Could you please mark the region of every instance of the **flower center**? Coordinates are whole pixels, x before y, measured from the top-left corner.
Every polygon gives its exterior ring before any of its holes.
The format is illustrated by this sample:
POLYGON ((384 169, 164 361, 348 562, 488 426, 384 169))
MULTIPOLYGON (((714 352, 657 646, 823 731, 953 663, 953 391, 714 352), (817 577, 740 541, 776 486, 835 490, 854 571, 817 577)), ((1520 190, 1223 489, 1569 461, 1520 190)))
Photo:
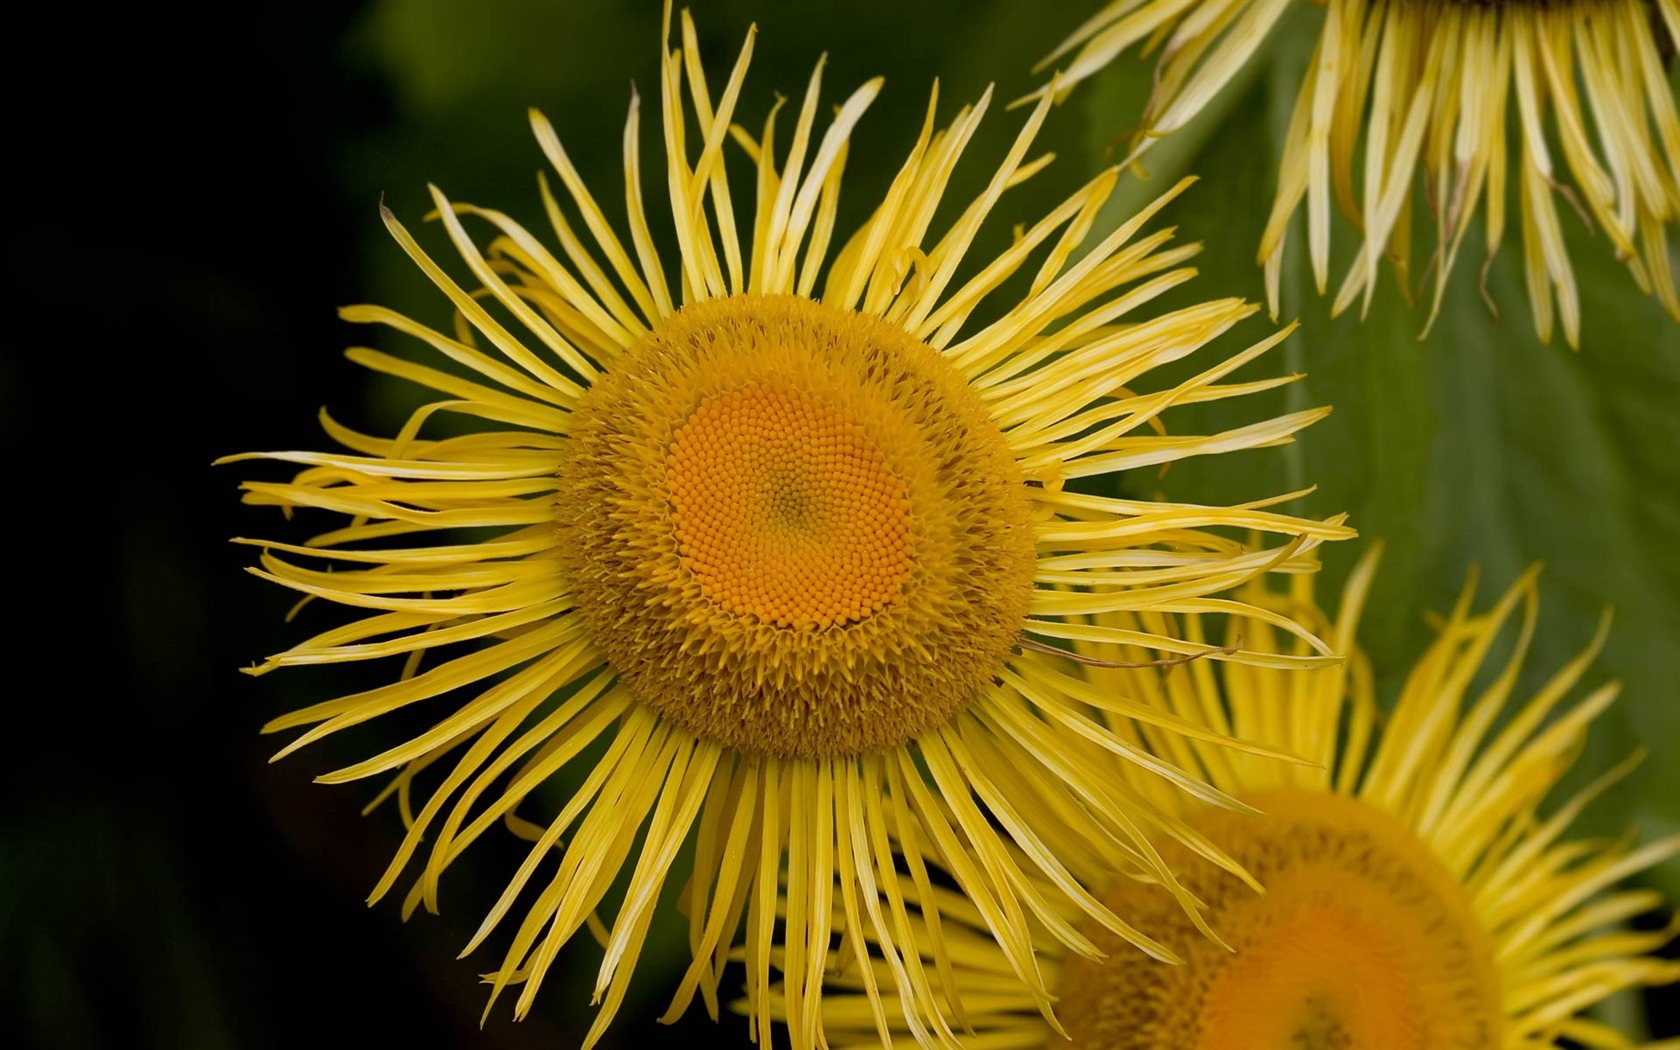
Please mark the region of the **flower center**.
POLYGON ((1069 960, 1058 988, 1073 1045, 1088 1050, 1171 1047, 1197 1050, 1241 1046, 1264 1050, 1346 1050, 1374 1045, 1399 1050, 1469 1050, 1498 1045, 1501 1028, 1499 986, 1489 947, 1462 889, 1419 838, 1379 809, 1334 794, 1279 791, 1249 799, 1265 817, 1210 812, 1193 823, 1249 870, 1266 889, 1260 896, 1231 876, 1199 867, 1186 885, 1208 905, 1207 920, 1236 950, 1231 954, 1201 936, 1160 890, 1123 880, 1104 903, 1146 911, 1145 930, 1168 929, 1165 942, 1185 958, 1184 966, 1163 966, 1132 952, 1118 952, 1103 963, 1069 960))
POLYGON ((611 365, 574 410, 556 507, 563 570, 592 636, 637 698, 697 735, 738 751, 805 757, 854 754, 898 745, 949 720, 990 684, 1018 637, 1031 595, 1035 545, 1025 484, 1005 439, 966 380, 937 352, 888 322, 791 296, 744 295, 690 305, 666 320, 611 365))
POLYGON ((708 398, 676 433, 667 461, 679 549, 710 600, 738 615, 751 615, 781 627, 805 628, 855 623, 880 610, 898 595, 912 569, 907 488, 866 433, 849 415, 802 391, 755 382, 737 390, 708 398))

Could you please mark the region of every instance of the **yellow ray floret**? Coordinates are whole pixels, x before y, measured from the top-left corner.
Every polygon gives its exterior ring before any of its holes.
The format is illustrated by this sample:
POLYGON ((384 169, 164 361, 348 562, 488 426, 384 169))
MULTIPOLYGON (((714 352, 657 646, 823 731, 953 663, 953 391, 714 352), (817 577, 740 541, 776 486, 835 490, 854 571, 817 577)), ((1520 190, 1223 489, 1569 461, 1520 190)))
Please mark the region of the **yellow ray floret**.
MULTIPOLYGON (((1100 900, 1183 960, 1167 966, 1123 949, 1123 937, 1066 913, 1108 956, 1100 961, 1071 955, 1041 928, 1045 973, 1066 1029, 1047 1024, 961 895, 928 880, 903 879, 902 896, 941 918, 940 937, 917 944, 949 1014, 971 1027, 967 1046, 1095 1050, 1381 1046, 1397 1050, 1632 1046, 1626 1036, 1580 1014, 1621 990, 1680 981, 1680 965, 1656 954, 1675 931, 1625 932, 1616 924, 1662 904, 1660 895, 1617 884, 1680 851, 1680 835, 1644 846, 1567 838, 1568 827, 1591 798, 1632 767, 1637 755, 1549 814, 1540 805, 1578 755, 1589 724, 1616 696, 1611 683, 1569 702, 1603 643, 1605 632, 1521 704, 1512 702, 1537 617, 1536 574, 1531 571, 1484 613, 1472 613, 1473 581, 1415 666, 1380 733, 1368 669, 1358 653, 1345 665, 1297 674, 1238 664, 1086 669, 1095 685, 1140 696, 1177 715, 1200 710, 1206 724, 1316 760, 1310 767, 1277 763, 1156 731, 1146 720, 1115 728, 1117 736, 1260 812, 1206 806, 1136 762, 1110 764, 1109 777, 1182 821, 1159 850, 1198 904, 1192 909, 1137 869, 1111 876, 1070 863, 1069 872, 1099 889, 1100 900)), ((916 1033, 899 998, 878 991, 882 953, 865 949, 822 1006, 830 1045, 864 1047, 916 1033)), ((1343 648, 1351 643, 1375 562, 1374 555, 1351 578, 1333 625, 1313 606, 1310 581, 1301 577, 1289 595, 1249 593, 1253 605, 1291 614, 1343 648)), ((1263 624, 1230 622, 1255 647, 1297 648, 1263 624)), ((1194 616, 1178 623, 1185 638, 1200 642, 1207 627, 1194 616)), ((1173 627, 1153 613, 1130 620, 1144 631, 1173 627)))
POLYGON ((547 235, 433 189, 437 220, 471 279, 456 278, 388 211, 388 230, 456 312, 447 332, 372 305, 346 308, 345 319, 400 331, 435 354, 429 363, 359 347, 353 360, 437 392, 391 439, 362 434, 322 416, 343 451, 266 453, 301 468, 291 480, 247 482, 246 502, 334 518, 303 543, 260 540, 259 577, 359 612, 254 669, 394 658, 389 683, 286 714, 269 731, 302 729, 282 755, 348 727, 401 712, 431 727, 323 780, 387 776, 409 832, 372 897, 417 868, 404 910, 438 909, 442 874, 479 836, 502 824, 533 845, 467 949, 511 926, 491 998, 518 984, 516 1015, 526 1013, 561 947, 586 926, 603 944, 592 1045, 618 1009, 680 848, 693 842, 694 871, 680 890, 692 955, 667 1017, 700 998, 715 1016, 722 968, 743 956, 755 1037, 768 1040, 771 958, 795 976, 787 1006, 797 1046, 814 1046, 837 913, 884 948, 883 990, 917 1004, 911 1020, 930 1038, 953 1039, 915 946, 940 935, 936 917, 908 907, 896 873, 951 872, 1010 970, 1047 1015, 1050 1001, 1031 930, 1050 921, 1072 953, 1096 954, 1091 938, 1057 917, 1068 908, 1162 956, 1069 874, 1071 859, 1128 864, 1178 886, 1153 840, 1176 826, 1169 808, 1062 752, 1071 738, 1122 751, 1178 790, 1219 801, 1222 794, 1133 748, 1118 725, 1256 751, 1201 721, 1114 694, 1098 719, 1071 647, 1296 670, 1335 662, 1329 647, 1288 617, 1254 609, 1304 645, 1291 653, 1090 625, 1091 617, 1245 610, 1225 594, 1258 574, 1315 572, 1317 545, 1351 535, 1340 519, 1304 520, 1268 508, 1301 492, 1227 508, 1074 493, 1067 481, 1286 442, 1323 412, 1304 411, 1204 436, 1166 430, 1174 406, 1262 392, 1292 379, 1230 379, 1288 331, 1160 382, 1158 367, 1194 355, 1257 308, 1233 299, 1150 313, 1150 300, 1187 280, 1194 249, 1143 228, 1180 187, 1106 234, 1093 228, 1118 174, 1104 171, 981 266, 968 253, 1005 191, 1044 166, 1028 155, 1049 103, 1035 109, 984 189, 935 236, 948 179, 990 103, 990 92, 939 128, 936 93, 914 147, 864 225, 837 241, 838 196, 852 129, 881 87, 865 83, 819 128, 822 64, 812 75, 785 146, 778 138, 779 102, 754 132, 737 115, 753 35, 720 93, 707 86, 686 13, 679 47, 662 52, 663 191, 676 228, 676 256, 651 235, 634 96, 623 141, 627 233, 606 218, 545 117, 531 121, 559 185, 540 180, 547 235), (725 170, 744 153, 756 175, 750 226, 725 170), (577 786, 544 812, 532 795, 565 772, 577 786))
MULTIPOLYGON (((1486 258, 1491 260, 1504 238, 1508 191, 1518 195, 1525 275, 1536 330, 1547 341, 1559 319, 1570 347, 1579 344, 1579 297, 1563 234, 1559 197, 1602 235, 1639 285, 1680 322, 1667 227, 1680 219, 1680 113, 1664 57, 1680 46, 1680 0, 1329 0, 1322 9, 1318 41, 1289 125, 1274 204, 1259 252, 1275 317, 1283 254, 1294 214, 1306 203, 1309 259, 1319 293, 1329 289, 1330 198, 1361 231, 1364 243, 1336 293, 1334 314, 1359 301, 1368 308, 1382 256, 1392 259, 1403 287, 1433 282, 1431 323, 1474 215, 1485 215, 1486 258), (1410 212, 1421 171, 1436 237, 1421 273, 1412 270, 1410 212), (1508 171, 1514 138, 1517 170, 1508 171)), ((1180 128, 1249 61, 1292 4, 1286 0, 1115 0, 1073 33, 1044 64, 1073 55, 1056 91, 1064 92, 1132 46, 1161 47, 1155 90, 1140 121, 1130 162, 1154 140, 1180 128)))

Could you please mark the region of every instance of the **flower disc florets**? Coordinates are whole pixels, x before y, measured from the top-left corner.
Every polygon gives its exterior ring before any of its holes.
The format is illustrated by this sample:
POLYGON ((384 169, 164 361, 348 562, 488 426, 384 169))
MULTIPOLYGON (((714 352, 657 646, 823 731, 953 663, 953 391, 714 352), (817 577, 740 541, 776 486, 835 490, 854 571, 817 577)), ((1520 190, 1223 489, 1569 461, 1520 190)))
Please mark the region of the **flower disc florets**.
POLYGON ((614 365, 580 402, 573 416, 557 505, 568 581, 594 638, 639 699, 696 734, 732 749, 786 756, 847 755, 894 746, 946 722, 990 682, 1017 639, 1030 600, 1035 548, 1023 476, 1000 432, 965 379, 936 352, 889 322, 790 296, 741 295, 690 305, 661 324, 614 365))
MULTIPOLYGON (((1376 806, 1330 793, 1283 789, 1250 798, 1264 817, 1209 810, 1194 825, 1225 849, 1266 889, 1263 896, 1228 873, 1202 870, 1189 887, 1208 905, 1207 921, 1228 941, 1233 952, 1204 938, 1173 900, 1142 883, 1121 879, 1105 901, 1120 913, 1144 916, 1186 960, 1183 966, 1164 966, 1134 953, 1118 952, 1103 962, 1069 958, 1058 989, 1072 1045, 1080 1050, 1159 1050, 1245 1046, 1332 1050, 1376 1046, 1415 1050, 1477 1050, 1501 1045, 1502 1010, 1493 953, 1464 889, 1416 834, 1376 806)), ((1099 942, 1112 936, 1094 929, 1099 942)))

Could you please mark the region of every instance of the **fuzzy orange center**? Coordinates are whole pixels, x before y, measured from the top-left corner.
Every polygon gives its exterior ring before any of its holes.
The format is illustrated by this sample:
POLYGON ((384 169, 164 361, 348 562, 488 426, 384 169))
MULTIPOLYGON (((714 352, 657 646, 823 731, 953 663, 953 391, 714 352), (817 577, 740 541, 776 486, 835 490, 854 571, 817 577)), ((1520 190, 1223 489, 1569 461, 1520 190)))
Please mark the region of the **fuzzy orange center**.
POLYGON ((1230 952, 1196 930, 1177 902, 1158 887, 1120 879, 1104 902, 1182 955, 1183 966, 1164 966, 1102 934, 1094 939, 1112 955, 1102 963, 1070 959, 1057 988, 1072 1045, 1079 1050, 1345 1050, 1480 1050, 1500 1044, 1502 1023, 1497 972, 1486 937, 1462 888, 1422 840, 1388 813, 1362 802, 1327 793, 1274 790, 1248 798, 1265 816, 1211 810, 1193 821, 1194 828, 1222 847, 1266 888, 1262 896, 1229 874, 1208 870, 1175 844, 1168 859, 1186 872, 1185 887, 1207 905, 1206 920, 1230 944, 1230 952))
POLYGON ((781 627, 827 626, 856 622, 881 609, 899 593, 911 569, 910 519, 904 481, 894 474, 882 453, 849 415, 800 390, 758 382, 705 400, 676 434, 666 461, 680 551, 710 599, 739 615, 751 615, 781 627))
POLYGON ((1268 895, 1280 902, 1257 910, 1272 913, 1258 920, 1266 926, 1264 937, 1242 954, 1234 956, 1208 989, 1197 1048, 1207 1050, 1243 1045, 1308 1050, 1350 1050, 1357 1047, 1390 1047, 1394 1050, 1429 1050, 1430 1015, 1449 1002, 1433 1002, 1415 975, 1429 972, 1436 962, 1430 938, 1411 913, 1385 893, 1330 867, 1307 867, 1268 885, 1268 895))

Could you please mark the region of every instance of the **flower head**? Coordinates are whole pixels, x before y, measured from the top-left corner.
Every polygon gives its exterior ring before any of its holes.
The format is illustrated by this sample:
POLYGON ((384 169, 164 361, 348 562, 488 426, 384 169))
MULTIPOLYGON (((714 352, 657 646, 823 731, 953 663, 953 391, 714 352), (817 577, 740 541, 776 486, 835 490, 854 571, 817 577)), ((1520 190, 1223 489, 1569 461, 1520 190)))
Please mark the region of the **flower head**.
MULTIPOLYGON (((1286 765, 1162 736, 1145 727, 1120 732, 1261 812, 1212 807, 1167 794, 1133 767, 1117 768, 1113 776, 1181 814, 1192 832, 1161 848, 1223 943, 1207 938, 1174 895, 1129 871, 1107 880, 1085 871, 1104 902, 1181 956, 1183 965, 1161 965, 1129 951, 1107 931, 1090 930, 1106 960, 1070 957, 1052 941, 1047 964, 1068 1040, 1082 1050, 1253 1047, 1533 1048, 1565 1040, 1591 1047, 1626 1047, 1626 1039, 1581 1013, 1621 989, 1680 981, 1680 965, 1654 955, 1674 932, 1628 933, 1613 926, 1662 902, 1652 891, 1616 887, 1621 880, 1680 852, 1680 835, 1640 847, 1565 837, 1576 815, 1628 762, 1545 816, 1541 803, 1572 764, 1590 723, 1616 697, 1613 683, 1566 702, 1589 669, 1605 633, 1521 704, 1511 704, 1537 616, 1536 574, 1530 571, 1484 613, 1472 613, 1473 581, 1416 664, 1380 731, 1367 665, 1357 653, 1347 665, 1292 675, 1254 667, 1089 670, 1106 691, 1145 697, 1167 711, 1203 710, 1210 725, 1314 759, 1317 766, 1286 765), (1501 666, 1492 659, 1521 611, 1514 647, 1501 666), (1208 862, 1213 848, 1230 864, 1208 862)), ((1038 1012, 990 945, 973 934, 974 914, 956 895, 935 886, 926 897, 944 917, 943 971, 950 1010, 962 1009, 981 1046, 1067 1046, 1038 1012)), ((876 1045, 880 1027, 905 1032, 896 1001, 855 991, 824 1002, 833 1046, 876 1045)), ((1310 583, 1253 601, 1317 625, 1340 645, 1350 645, 1376 560, 1371 556, 1349 582, 1333 626, 1312 604, 1310 583)), ((1256 647, 1277 643, 1264 625, 1235 623, 1256 647)), ((1207 625, 1188 617, 1184 636, 1200 640, 1207 625)))
MULTIPOLYGON (((1330 200, 1363 232, 1363 245, 1335 295, 1333 313, 1370 300, 1382 256, 1391 258, 1403 285, 1434 280, 1432 321, 1474 215, 1485 213, 1486 257, 1491 261, 1506 233, 1508 180, 1518 195, 1525 276, 1536 330, 1549 341, 1557 317, 1570 346, 1578 345, 1579 297, 1560 219, 1559 197, 1600 230, 1641 289, 1654 295, 1678 322, 1680 310, 1665 227, 1680 219, 1680 115, 1661 54, 1680 45, 1680 1, 1662 0, 1330 0, 1287 133, 1274 206, 1259 250, 1275 315, 1283 254, 1293 216, 1306 200, 1310 263, 1320 295, 1329 287, 1330 200), (1421 271, 1412 268, 1410 215, 1420 169, 1436 240, 1421 271), (1509 171, 1511 138, 1519 142, 1515 173, 1509 171)), ((1154 139, 1182 127, 1253 55, 1274 26, 1297 5, 1269 0, 1193 0, 1185 4, 1115 0, 1070 36, 1047 63, 1079 47, 1058 91, 1086 78, 1134 43, 1163 41, 1156 90, 1140 122, 1133 158, 1154 139)))
MULTIPOLYGON (((345 516, 304 544, 262 541, 260 577, 368 614, 297 644, 256 669, 396 657, 403 665, 393 682, 276 718, 269 731, 308 727, 281 754, 404 707, 436 708, 433 728, 325 779, 336 783, 389 773, 410 829, 373 898, 419 863, 404 909, 437 908, 441 874, 481 834, 502 822, 534 845, 468 949, 508 919, 515 927, 491 994, 522 983, 515 1013, 525 1013, 562 945, 588 923, 604 943, 592 1044, 618 1008, 679 848, 693 837, 695 869, 683 892, 693 953, 668 1017, 700 995, 714 1015, 722 967, 741 950, 758 1034, 767 1038, 771 954, 799 986, 788 1005, 798 1044, 812 1045, 836 907, 851 929, 867 928, 893 961, 887 982, 948 1036, 911 944, 939 932, 931 919, 909 918, 892 876, 938 861, 962 884, 1010 966, 1049 1010, 1028 930, 1068 907, 1125 936, 1131 929, 1067 875, 1064 855, 1132 857, 1172 886, 1148 833, 1175 827, 1164 809, 1061 755, 1061 730, 1129 753, 1130 744, 1089 714, 1090 688, 1061 644, 1306 668, 1335 659, 1305 628, 1257 610, 1309 646, 1303 653, 1259 652, 1088 624, 1090 615, 1244 608, 1218 595, 1263 572, 1312 572, 1315 547, 1350 530, 1250 506, 1206 507, 1074 493, 1063 482, 1285 441, 1322 413, 1307 411, 1208 436, 1168 435, 1160 417, 1176 404, 1242 396, 1289 380, 1225 381, 1287 332, 1163 385, 1150 372, 1192 354, 1256 309, 1229 299, 1143 316, 1148 301, 1192 276, 1169 232, 1139 233, 1168 196, 1105 237, 1087 236, 1118 175, 1104 172, 981 267, 965 256, 1004 191, 1044 166, 1027 155, 1049 103, 1036 108, 986 187, 936 240, 928 229, 990 94, 936 131, 936 92, 918 139, 871 218, 830 254, 849 135, 881 84, 858 88, 817 138, 822 66, 813 74, 779 162, 775 105, 756 137, 736 123, 752 34, 720 93, 707 86, 686 12, 680 48, 661 51, 665 178, 679 261, 668 273, 646 220, 636 99, 624 135, 628 244, 582 182, 549 121, 533 112, 532 125, 565 193, 542 192, 558 253, 503 213, 453 202, 433 188, 437 217, 473 280, 459 284, 388 211, 389 232, 457 311, 453 336, 374 305, 347 308, 344 317, 409 334, 451 364, 443 368, 360 348, 354 360, 441 393, 389 440, 323 421, 345 452, 266 454, 305 467, 292 481, 246 483, 247 502, 345 516), (738 148, 757 169, 751 234, 740 228, 725 159, 738 148), (569 765, 587 767, 558 812, 534 815, 536 789, 569 765), (466 416, 468 433, 423 438, 434 416, 466 416), (609 923, 595 919, 624 868, 629 884, 609 923), (1220 529, 1283 537, 1272 550, 1241 543, 1220 529), (409 800, 418 775, 433 785, 416 812, 409 800), (495 235, 483 250, 466 222, 482 220, 495 235)), ((1222 736, 1192 719, 1118 702, 1109 714, 1216 741, 1222 736)), ((1092 951, 1086 936, 1063 924, 1072 949, 1092 951)))

